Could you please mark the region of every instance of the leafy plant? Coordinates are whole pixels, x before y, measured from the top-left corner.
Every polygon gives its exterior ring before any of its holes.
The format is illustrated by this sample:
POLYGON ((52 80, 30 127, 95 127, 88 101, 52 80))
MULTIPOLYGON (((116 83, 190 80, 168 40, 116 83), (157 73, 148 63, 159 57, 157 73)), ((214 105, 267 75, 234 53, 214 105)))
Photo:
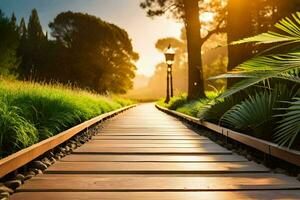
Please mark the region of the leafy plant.
POLYGON ((249 133, 253 133, 257 136, 264 137, 261 133, 266 134, 266 132, 263 133, 262 129, 264 129, 267 127, 270 129, 272 119, 273 107, 276 100, 276 96, 271 92, 259 92, 249 97, 249 98, 234 106, 226 112, 223 115, 220 120, 221 124, 238 130, 248 131, 249 133))
POLYGON ((253 87, 264 92, 259 92, 232 108, 224 114, 221 121, 225 124, 232 127, 243 130, 250 129, 258 134, 258 129, 267 128, 271 131, 273 126, 277 125, 276 132, 273 139, 279 144, 291 147, 294 143, 299 133, 299 125, 300 127, 299 116, 300 108, 297 103, 298 99, 291 101, 299 92, 294 92, 299 88, 300 80, 300 51, 296 48, 292 48, 287 52, 260 56, 263 54, 271 52, 276 49, 278 51, 284 46, 300 44, 300 11, 295 14, 290 18, 286 17, 276 24, 277 31, 264 33, 253 37, 243 39, 232 44, 239 44, 251 42, 255 44, 266 44, 277 43, 273 47, 269 48, 262 52, 257 56, 245 62, 238 66, 232 71, 222 75, 214 77, 211 79, 230 78, 244 78, 239 82, 220 95, 219 98, 226 98, 245 90, 253 87), (274 83, 284 83, 291 86, 279 89, 274 89, 274 83), (265 92, 265 90, 276 90, 277 94, 273 92, 265 92), (290 102, 284 104, 281 102, 290 102), (281 111, 286 113, 277 113, 281 111), (287 107, 288 103, 291 106, 287 107))
MULTIPOLYGON (((300 52, 294 49, 288 53, 282 54, 276 54, 264 56, 258 56, 251 59, 245 62, 238 66, 232 71, 225 74, 210 78, 212 79, 233 78, 244 78, 244 79, 220 95, 220 99, 229 96, 259 83, 263 83, 265 84, 272 79, 282 79, 290 81, 299 84, 300 80, 299 73, 295 73, 295 71, 298 71, 300 67, 300 52)), ((240 40, 232 44, 239 44, 253 42, 256 44, 281 43, 277 45, 262 52, 265 53, 277 48, 297 43, 300 43, 300 12, 296 12, 298 13, 292 15, 292 19, 288 18, 289 17, 283 19, 275 25, 277 32, 271 32, 265 33, 252 37, 240 40)))
POLYGON ((300 98, 298 97, 294 98, 294 101, 288 102, 289 106, 289 107, 280 109, 286 112, 285 114, 278 115, 278 117, 283 117, 283 119, 282 120, 278 122, 277 132, 276 132, 274 137, 276 142, 280 145, 285 145, 289 147, 291 147, 295 141, 297 137, 300 132, 300 98))
POLYGON ((216 123, 219 123, 220 118, 224 115, 225 112, 230 109, 235 105, 241 102, 242 101, 241 99, 236 97, 234 98, 230 97, 226 97, 228 98, 221 99, 217 99, 214 101, 212 101, 208 104, 204 106, 203 107, 202 109, 198 111, 198 115, 197 115, 200 120, 205 120, 216 123))

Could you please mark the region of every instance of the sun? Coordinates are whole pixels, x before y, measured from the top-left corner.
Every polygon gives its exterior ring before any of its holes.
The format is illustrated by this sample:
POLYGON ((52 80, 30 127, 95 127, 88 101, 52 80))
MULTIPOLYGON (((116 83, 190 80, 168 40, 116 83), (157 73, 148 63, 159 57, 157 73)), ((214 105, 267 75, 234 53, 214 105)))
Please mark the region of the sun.
POLYGON ((199 17, 200 21, 205 23, 212 22, 214 19, 215 14, 211 12, 206 12, 202 13, 199 17))

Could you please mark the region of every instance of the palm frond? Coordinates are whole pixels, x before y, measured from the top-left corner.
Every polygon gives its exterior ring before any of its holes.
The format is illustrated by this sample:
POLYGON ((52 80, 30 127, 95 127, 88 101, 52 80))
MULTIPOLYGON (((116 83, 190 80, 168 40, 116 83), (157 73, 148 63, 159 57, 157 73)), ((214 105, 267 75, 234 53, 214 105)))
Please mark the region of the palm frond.
POLYGON ((238 41, 233 42, 232 44, 236 45, 237 44, 241 44, 246 43, 253 42, 257 44, 262 44, 277 43, 284 42, 282 43, 300 42, 300 12, 296 12, 298 13, 292 14, 292 20, 288 17, 287 17, 279 21, 275 26, 278 30, 278 31, 274 32, 270 31, 266 33, 264 33, 251 37, 246 38, 238 41))
POLYGON ((271 92, 260 92, 253 95, 252 94, 249 98, 234 106, 230 109, 221 117, 220 121, 223 125, 239 130, 252 130, 252 131, 269 122, 272 118, 273 106, 276 100, 276 95, 271 92))
POLYGON ((224 98, 234 94, 243 90, 247 88, 268 80, 273 78, 280 79, 284 79, 296 83, 300 83, 299 73, 298 72, 300 68, 300 52, 296 53, 274 55, 268 56, 257 57, 249 60, 245 62, 240 65, 233 71, 217 76, 209 78, 211 80, 215 79, 230 78, 244 78, 243 80, 234 85, 230 88, 220 95, 220 98, 224 98))
POLYGON ((278 122, 277 130, 274 137, 276 142, 280 145, 283 146, 291 147, 300 132, 300 98, 294 98, 295 101, 291 102, 288 102, 290 106, 287 108, 281 108, 281 110, 285 110, 286 112, 287 113, 281 115, 277 115, 277 117, 283 117, 283 119, 282 120, 278 122))

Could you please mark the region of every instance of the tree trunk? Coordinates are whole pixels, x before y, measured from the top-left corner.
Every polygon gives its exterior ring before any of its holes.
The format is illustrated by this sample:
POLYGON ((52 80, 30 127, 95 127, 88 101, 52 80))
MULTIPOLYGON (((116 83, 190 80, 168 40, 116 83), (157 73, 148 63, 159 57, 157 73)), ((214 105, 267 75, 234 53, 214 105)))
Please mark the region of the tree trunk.
POLYGON ((201 53, 201 44, 200 27, 201 29, 199 18, 199 9, 198 0, 184 0, 185 15, 186 31, 187 38, 188 60, 188 100, 192 100, 205 97, 204 86, 201 53))
MULTIPOLYGON (((239 40, 250 36, 252 32, 251 8, 251 2, 243 0, 228 0, 228 19, 227 30, 228 44, 232 43, 231 42, 239 40)), ((239 45, 228 45, 228 65, 227 70, 230 71, 234 68, 248 59, 252 56, 252 46, 249 44, 243 44, 239 45)), ((240 80, 238 79, 227 79, 227 87, 230 87, 240 80)))

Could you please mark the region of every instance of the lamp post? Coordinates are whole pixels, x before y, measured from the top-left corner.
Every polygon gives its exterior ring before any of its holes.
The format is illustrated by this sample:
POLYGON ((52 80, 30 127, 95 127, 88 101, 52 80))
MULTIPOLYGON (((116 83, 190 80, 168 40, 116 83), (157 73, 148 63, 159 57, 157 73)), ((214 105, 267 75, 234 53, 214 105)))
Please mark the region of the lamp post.
POLYGON ((165 54, 165 56, 167 67, 167 91, 165 103, 168 103, 170 100, 170 96, 173 97, 173 89, 172 66, 174 62, 175 52, 173 48, 169 44, 168 48, 164 54, 165 54), (171 91, 171 95, 170 93, 171 91))

